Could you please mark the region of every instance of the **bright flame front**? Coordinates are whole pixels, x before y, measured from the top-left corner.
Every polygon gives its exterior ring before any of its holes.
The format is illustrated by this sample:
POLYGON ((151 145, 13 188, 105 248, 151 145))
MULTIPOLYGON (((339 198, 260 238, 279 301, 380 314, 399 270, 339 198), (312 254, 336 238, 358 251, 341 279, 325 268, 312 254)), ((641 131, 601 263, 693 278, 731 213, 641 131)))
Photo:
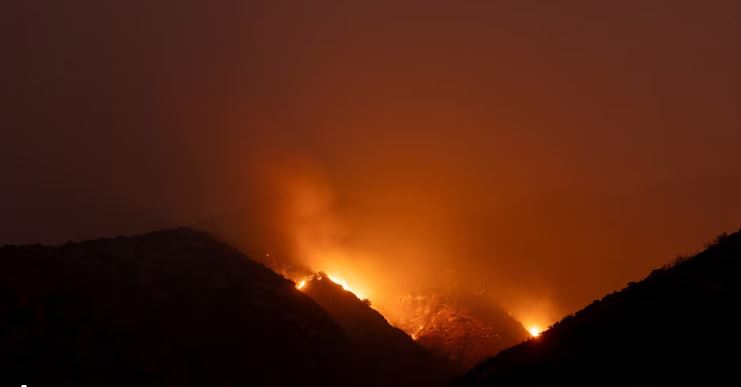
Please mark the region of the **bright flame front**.
POLYGON ((537 337, 541 335, 542 329, 538 326, 534 326, 531 326, 527 329, 530 334, 533 337, 537 337))
POLYGON ((364 296, 355 289, 350 287, 345 280, 336 276, 330 275, 328 273, 327 278, 329 279, 333 282, 341 286, 343 289, 352 293, 361 300, 365 298, 364 296))
POLYGON ((326 278, 336 284, 341 286, 344 290, 353 293, 357 297, 362 300, 366 298, 363 293, 359 292, 356 288, 350 287, 347 282, 343 279, 335 275, 328 275, 328 274, 324 276, 320 275, 315 275, 307 277, 297 281, 295 287, 300 290, 303 290, 310 281, 317 280, 321 280, 322 278, 326 278))

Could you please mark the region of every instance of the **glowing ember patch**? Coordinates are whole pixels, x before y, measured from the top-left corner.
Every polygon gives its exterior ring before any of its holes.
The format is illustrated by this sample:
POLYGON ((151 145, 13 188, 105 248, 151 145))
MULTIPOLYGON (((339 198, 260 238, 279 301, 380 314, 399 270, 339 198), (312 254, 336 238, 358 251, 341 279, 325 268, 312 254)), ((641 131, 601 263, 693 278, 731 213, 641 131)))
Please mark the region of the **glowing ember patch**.
POLYGON ((528 328, 528 331, 532 337, 539 337, 542 331, 539 326, 532 326, 528 328))
POLYGON ((299 289, 300 289, 304 288, 306 284, 306 280, 301 280, 296 284, 296 288, 299 289))

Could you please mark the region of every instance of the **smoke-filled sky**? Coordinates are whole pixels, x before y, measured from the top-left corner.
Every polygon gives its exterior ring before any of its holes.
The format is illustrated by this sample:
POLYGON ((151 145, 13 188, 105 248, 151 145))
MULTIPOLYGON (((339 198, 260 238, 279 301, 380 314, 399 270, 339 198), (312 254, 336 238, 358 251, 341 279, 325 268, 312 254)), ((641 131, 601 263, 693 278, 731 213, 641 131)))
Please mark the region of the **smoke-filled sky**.
POLYGON ((363 288, 372 300, 393 291, 456 285, 487 294, 527 323, 549 323, 683 253, 692 253, 718 233, 741 227, 741 4, 737 1, 456 1, 422 0, 369 1, 13 0, 0 15, 2 126, 0 130, 0 243, 53 243, 177 226, 242 211, 254 232, 245 241, 262 240, 265 249, 284 242, 285 252, 315 270, 337 271, 363 288))

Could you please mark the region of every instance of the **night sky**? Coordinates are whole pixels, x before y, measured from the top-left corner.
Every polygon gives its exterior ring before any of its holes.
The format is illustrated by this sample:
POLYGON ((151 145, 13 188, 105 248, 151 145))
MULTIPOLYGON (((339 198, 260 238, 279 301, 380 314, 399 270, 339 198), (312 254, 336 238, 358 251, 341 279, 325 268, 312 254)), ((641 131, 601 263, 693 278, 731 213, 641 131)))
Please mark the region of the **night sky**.
POLYGON ((737 230, 741 220, 741 1, 724 1, 360 1, 28 0, 6 3, 0 17, 2 123, 0 137, 0 243, 55 243, 174 227, 243 209, 268 241, 285 241, 288 254, 317 270, 336 270, 380 301, 393 292, 447 285, 485 292, 526 323, 548 324, 680 255, 695 252, 720 232, 737 230))

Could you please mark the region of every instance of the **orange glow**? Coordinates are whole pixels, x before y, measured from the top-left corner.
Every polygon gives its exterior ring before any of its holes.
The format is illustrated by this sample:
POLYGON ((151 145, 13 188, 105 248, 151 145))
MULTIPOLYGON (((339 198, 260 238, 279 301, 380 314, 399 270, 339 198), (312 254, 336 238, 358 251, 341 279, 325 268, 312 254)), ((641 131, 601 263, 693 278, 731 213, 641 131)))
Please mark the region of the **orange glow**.
POLYGON ((534 337, 539 337, 542 331, 542 330, 539 326, 535 325, 531 326, 527 329, 531 336, 534 337))
POLYGON ((300 289, 304 288, 306 284, 306 280, 305 279, 300 281, 296 284, 296 288, 300 290, 300 289))

